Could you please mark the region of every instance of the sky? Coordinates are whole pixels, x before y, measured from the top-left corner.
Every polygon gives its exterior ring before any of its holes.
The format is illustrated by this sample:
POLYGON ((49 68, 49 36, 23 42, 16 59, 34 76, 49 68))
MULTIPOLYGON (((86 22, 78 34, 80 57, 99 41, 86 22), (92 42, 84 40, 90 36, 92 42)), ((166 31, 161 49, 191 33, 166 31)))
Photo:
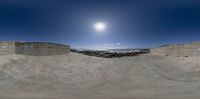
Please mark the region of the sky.
POLYGON ((164 44, 170 44, 185 43, 196 42, 200 41, 200 1, 196 0, 0 0, 0 41, 26 41, 49 42, 67 44, 74 48, 103 49, 128 48, 148 48, 157 47, 164 44), (94 25, 99 22, 102 22, 106 24, 106 29, 101 33, 94 29, 94 25))

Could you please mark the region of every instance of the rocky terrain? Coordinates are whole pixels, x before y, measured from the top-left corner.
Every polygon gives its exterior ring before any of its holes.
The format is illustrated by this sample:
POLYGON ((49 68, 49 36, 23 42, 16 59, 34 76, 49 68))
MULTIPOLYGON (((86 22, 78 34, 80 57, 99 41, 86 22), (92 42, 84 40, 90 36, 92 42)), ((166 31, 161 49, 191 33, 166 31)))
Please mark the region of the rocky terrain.
POLYGON ((107 50, 103 51, 93 50, 83 50, 75 49, 71 49, 72 52, 80 53, 80 54, 92 56, 107 58, 114 58, 118 57, 131 56, 136 56, 140 54, 145 54, 150 52, 150 49, 139 49, 135 50, 137 49, 123 51, 123 49, 119 50, 121 51, 115 50, 107 50))

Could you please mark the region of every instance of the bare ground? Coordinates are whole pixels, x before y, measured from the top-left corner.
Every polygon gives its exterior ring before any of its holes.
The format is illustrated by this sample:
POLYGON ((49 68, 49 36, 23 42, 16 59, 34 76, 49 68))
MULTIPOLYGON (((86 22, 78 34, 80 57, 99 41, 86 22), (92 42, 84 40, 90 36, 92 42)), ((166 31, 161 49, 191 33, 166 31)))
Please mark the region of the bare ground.
POLYGON ((150 54, 141 55, 133 57, 111 58, 100 58, 78 54, 72 52, 64 55, 46 56, 34 56, 12 55, 0 56, 0 99, 185 99, 191 98, 194 99, 200 99, 200 66, 199 57, 184 57, 166 56, 150 54))

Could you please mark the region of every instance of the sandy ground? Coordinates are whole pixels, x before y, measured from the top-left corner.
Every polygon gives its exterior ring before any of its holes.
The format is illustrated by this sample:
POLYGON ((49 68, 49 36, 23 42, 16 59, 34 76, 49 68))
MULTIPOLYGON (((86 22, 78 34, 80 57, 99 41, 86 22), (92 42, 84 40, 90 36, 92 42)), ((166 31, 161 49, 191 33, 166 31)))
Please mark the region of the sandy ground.
POLYGON ((71 52, 68 54, 63 55, 47 56, 34 56, 12 55, 0 56, 0 99, 190 99, 200 99, 200 57, 184 57, 166 56, 150 54, 141 55, 133 57, 111 58, 100 58, 78 54, 71 52))

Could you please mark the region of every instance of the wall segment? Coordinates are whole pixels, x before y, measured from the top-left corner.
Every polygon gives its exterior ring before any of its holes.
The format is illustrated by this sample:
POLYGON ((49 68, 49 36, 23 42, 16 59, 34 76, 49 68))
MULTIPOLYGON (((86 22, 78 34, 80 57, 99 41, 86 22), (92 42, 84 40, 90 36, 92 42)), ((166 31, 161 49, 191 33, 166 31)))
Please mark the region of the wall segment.
POLYGON ((0 42, 0 55, 11 54, 20 54, 36 56, 45 56, 56 55, 65 54, 69 52, 70 51, 70 47, 68 45, 52 43, 42 42, 0 42))

